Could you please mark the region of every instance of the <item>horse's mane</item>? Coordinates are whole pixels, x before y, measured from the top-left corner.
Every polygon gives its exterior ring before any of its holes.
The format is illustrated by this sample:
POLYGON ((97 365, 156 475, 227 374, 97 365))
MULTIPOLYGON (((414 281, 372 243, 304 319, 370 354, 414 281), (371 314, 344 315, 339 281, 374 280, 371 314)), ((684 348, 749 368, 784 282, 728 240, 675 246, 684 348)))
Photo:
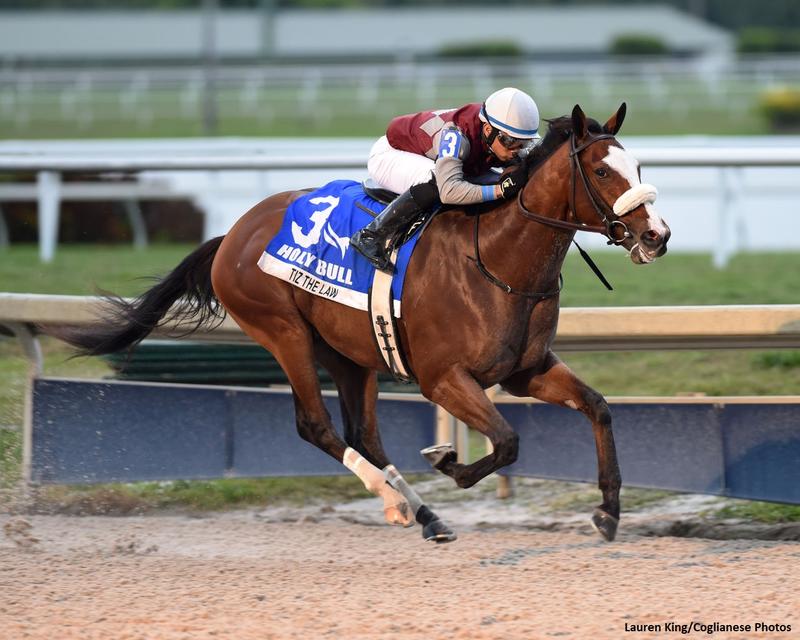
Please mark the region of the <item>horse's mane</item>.
MULTIPOLYGON (((548 129, 541 143, 535 147, 528 156, 526 161, 529 169, 529 174, 539 168, 543 162, 555 152, 569 137, 572 132, 572 126, 573 122, 571 116, 566 115, 551 119, 545 120, 548 124, 548 129)), ((599 134, 604 132, 603 127, 595 120, 591 118, 586 118, 587 126, 589 132, 599 134)))
MULTIPOLYGON (((572 132, 573 121, 571 116, 566 115, 555 118, 545 120, 548 124, 548 129, 540 144, 533 148, 524 161, 528 169, 528 179, 564 142, 568 140, 572 132)), ((485 213, 500 207, 504 200, 499 199, 486 202, 467 205, 464 210, 470 215, 485 213)), ((605 132, 603 127, 594 119, 586 117, 587 130, 591 133, 600 134, 605 132)), ((445 209, 457 207, 447 207, 445 209)))

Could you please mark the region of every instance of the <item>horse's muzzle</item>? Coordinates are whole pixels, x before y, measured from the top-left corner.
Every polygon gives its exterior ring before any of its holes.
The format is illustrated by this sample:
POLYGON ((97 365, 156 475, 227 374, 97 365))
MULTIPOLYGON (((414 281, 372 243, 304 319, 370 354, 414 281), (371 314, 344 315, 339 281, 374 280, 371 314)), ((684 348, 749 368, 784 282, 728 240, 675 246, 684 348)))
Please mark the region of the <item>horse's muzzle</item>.
POLYGON ((630 256, 632 261, 637 264, 647 264, 664 255, 667 251, 667 244, 671 235, 671 231, 665 223, 661 232, 651 228, 645 231, 639 236, 638 241, 631 246, 630 251, 630 256))

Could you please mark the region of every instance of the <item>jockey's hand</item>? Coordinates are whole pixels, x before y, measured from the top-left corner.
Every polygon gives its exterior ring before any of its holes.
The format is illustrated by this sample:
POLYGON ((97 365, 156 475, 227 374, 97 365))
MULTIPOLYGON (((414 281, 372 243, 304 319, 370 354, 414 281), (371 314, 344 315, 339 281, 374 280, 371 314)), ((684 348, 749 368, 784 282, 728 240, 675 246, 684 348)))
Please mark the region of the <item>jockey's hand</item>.
POLYGON ((509 199, 515 197, 526 182, 528 173, 525 163, 519 163, 506 171, 502 176, 499 183, 498 182, 502 199, 509 199))

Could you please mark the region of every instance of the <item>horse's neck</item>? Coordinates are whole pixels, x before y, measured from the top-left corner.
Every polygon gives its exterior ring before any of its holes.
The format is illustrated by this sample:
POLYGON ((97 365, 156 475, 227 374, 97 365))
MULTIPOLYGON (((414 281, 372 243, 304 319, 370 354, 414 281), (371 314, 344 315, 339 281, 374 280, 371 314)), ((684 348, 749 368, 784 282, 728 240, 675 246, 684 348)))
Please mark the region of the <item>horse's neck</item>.
MULTIPOLYGON (((482 226, 481 250, 484 251, 484 237, 486 237, 486 254, 500 257, 490 261, 494 264, 500 264, 497 274, 504 274, 506 282, 519 289, 531 291, 550 291, 556 286, 559 274, 574 232, 553 228, 526 218, 520 212, 515 199, 497 211, 491 222, 491 231, 484 236, 482 226)), ((569 213, 570 168, 568 155, 563 147, 557 151, 535 172, 524 189, 523 198, 526 207, 537 213, 554 219, 567 220, 569 213)))

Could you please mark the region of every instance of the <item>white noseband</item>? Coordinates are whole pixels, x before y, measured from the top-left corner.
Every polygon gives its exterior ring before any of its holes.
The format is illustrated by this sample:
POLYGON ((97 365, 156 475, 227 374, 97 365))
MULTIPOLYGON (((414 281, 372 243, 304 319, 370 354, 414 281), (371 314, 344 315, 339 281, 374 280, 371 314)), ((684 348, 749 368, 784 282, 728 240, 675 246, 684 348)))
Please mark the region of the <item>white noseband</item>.
POLYGON ((632 211, 642 204, 654 204, 658 193, 656 187, 650 184, 645 183, 641 183, 632 187, 622 194, 616 201, 613 206, 613 211, 617 216, 622 216, 632 211))

